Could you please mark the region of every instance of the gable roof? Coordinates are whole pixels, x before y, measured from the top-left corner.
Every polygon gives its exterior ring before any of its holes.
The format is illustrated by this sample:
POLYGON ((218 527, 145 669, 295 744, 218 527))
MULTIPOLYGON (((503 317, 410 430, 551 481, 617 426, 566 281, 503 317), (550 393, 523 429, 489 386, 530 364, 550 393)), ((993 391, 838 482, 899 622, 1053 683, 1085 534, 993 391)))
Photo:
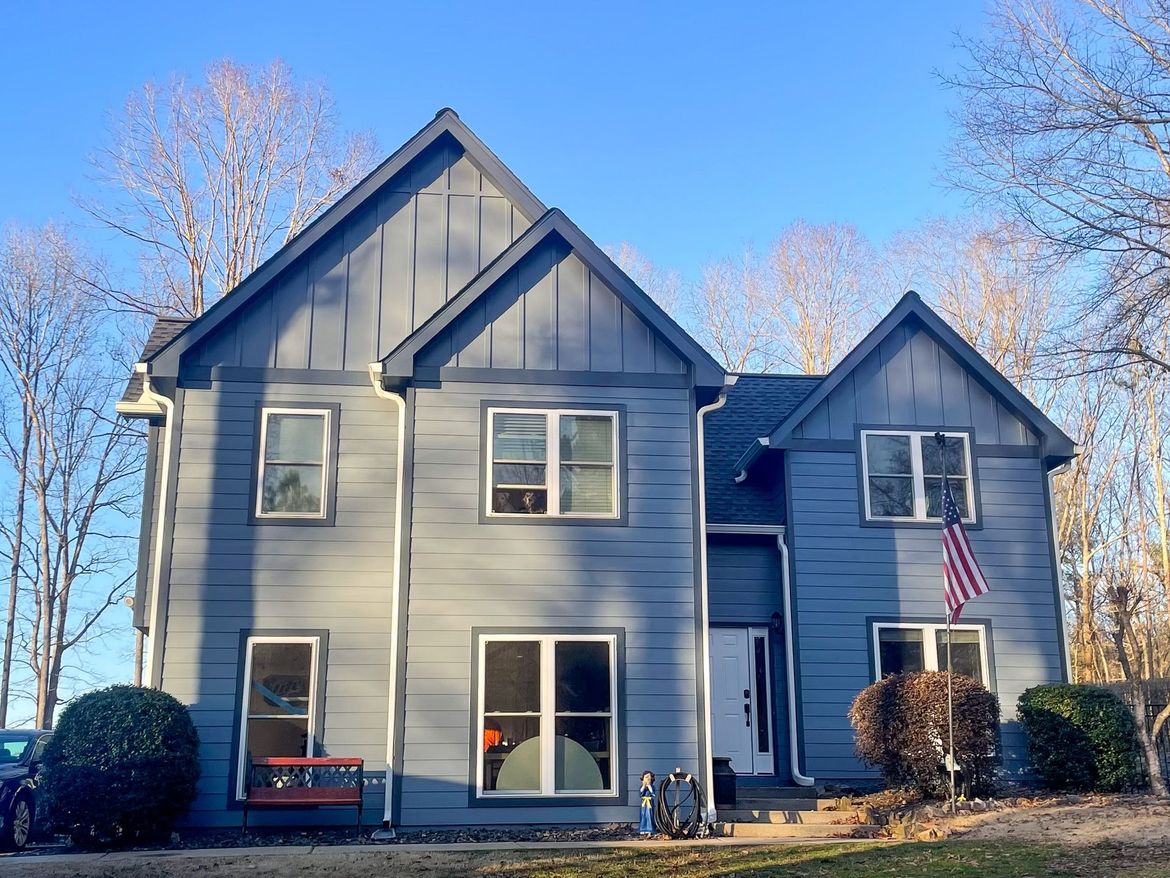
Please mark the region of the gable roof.
POLYGON ((547 211, 545 207, 515 175, 459 118, 454 110, 444 107, 434 118, 380 165, 211 307, 150 357, 158 374, 177 374, 179 356, 243 308, 287 267, 357 210, 384 185, 399 173, 433 143, 443 136, 453 137, 493 183, 531 222, 547 211))
POLYGON ((866 359, 895 328, 910 319, 917 320, 928 334, 962 366, 1042 437, 1043 455, 1053 465, 1076 456, 1076 444, 1052 421, 939 316, 923 302, 916 292, 908 291, 888 314, 823 380, 809 395, 773 428, 767 437, 770 448, 781 445, 790 439, 795 428, 850 374, 866 359))
POLYGON ((735 384, 728 388, 724 406, 707 414, 704 424, 705 487, 707 518, 710 523, 782 524, 785 512, 783 477, 736 479, 739 467, 734 464, 741 452, 780 418, 787 416, 822 380, 821 376, 766 374, 743 374, 736 377, 735 384))
POLYGON ((418 329, 383 359, 383 376, 402 379, 414 373, 414 358, 452 324, 526 256, 552 235, 559 236, 576 254, 587 267, 597 275, 642 319, 661 336, 682 360, 690 364, 697 386, 719 387, 724 384, 726 373, 708 352, 671 318, 559 209, 553 208, 547 212, 418 329))

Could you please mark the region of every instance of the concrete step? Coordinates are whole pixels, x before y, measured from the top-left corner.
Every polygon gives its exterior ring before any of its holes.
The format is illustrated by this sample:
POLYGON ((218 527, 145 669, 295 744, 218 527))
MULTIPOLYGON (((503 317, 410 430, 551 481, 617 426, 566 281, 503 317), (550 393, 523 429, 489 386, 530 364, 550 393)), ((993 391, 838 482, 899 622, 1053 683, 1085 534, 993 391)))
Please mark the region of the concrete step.
POLYGON ((845 838, 852 837, 863 838, 874 837, 881 831, 881 827, 874 825, 842 824, 791 824, 722 822, 715 824, 713 834, 717 836, 739 838, 845 838))
POLYGON ((718 810, 718 817, 726 822, 741 823, 800 824, 813 825, 856 824, 856 812, 776 809, 756 809, 739 807, 737 802, 737 808, 718 810))
POLYGON ((743 810, 781 810, 804 811, 827 811, 837 806, 837 800, 833 799, 801 798, 776 798, 757 795, 754 791, 746 795, 741 790, 736 796, 736 809, 743 810))

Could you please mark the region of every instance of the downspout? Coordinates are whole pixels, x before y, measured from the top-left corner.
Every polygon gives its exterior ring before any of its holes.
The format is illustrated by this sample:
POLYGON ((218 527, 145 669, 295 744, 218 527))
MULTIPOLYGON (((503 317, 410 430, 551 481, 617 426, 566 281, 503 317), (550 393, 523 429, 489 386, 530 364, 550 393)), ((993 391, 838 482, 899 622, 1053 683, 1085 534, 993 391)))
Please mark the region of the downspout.
POLYGON ((1065 682, 1073 682, 1073 674, 1066 602, 1060 563, 1060 548, 1058 540, 1055 510, 1055 492, 1054 477, 1068 471, 1071 467, 1071 460, 1066 462, 1047 472, 1048 490, 1046 500, 1051 531, 1050 536, 1053 549, 1054 572, 1057 588, 1057 597, 1062 636, 1064 640, 1064 658, 1065 682))
MULTIPOLYGON (((144 679, 148 686, 161 688, 162 682, 161 678, 165 622, 162 618, 160 604, 163 539, 167 529, 166 517, 168 504, 173 442, 174 408, 173 400, 155 391, 152 386, 149 363, 135 363, 134 370, 143 375, 143 390, 140 398, 149 400, 159 405, 164 413, 162 461, 162 473, 158 495, 158 511, 154 535, 154 556, 150 589, 151 598, 149 628, 149 639, 146 657, 144 679)), ((150 510, 144 510, 144 514, 150 514, 150 510)))
POLYGON ((786 663, 786 681, 788 712, 790 773, 794 782, 799 786, 810 787, 815 786, 815 779, 802 773, 800 769, 798 736, 799 732, 795 666, 794 632, 795 620, 793 616, 789 567, 790 559, 784 533, 782 529, 777 535, 777 544, 781 558, 781 587, 785 621, 784 628, 784 640, 786 663))
POLYGON ((395 738, 395 713, 398 685, 398 633, 399 627, 402 543, 402 523, 405 517, 406 501, 404 487, 404 460, 406 421, 406 402, 403 396, 385 389, 382 383, 382 363, 367 364, 372 386, 377 397, 395 404, 397 416, 396 481, 397 507, 395 513, 393 533, 391 592, 391 623, 387 739, 384 812, 382 838, 393 838, 392 813, 394 773, 393 762, 396 743, 395 738))
POLYGON ((708 799, 706 823, 714 823, 717 817, 714 801, 713 732, 711 713, 711 681, 708 560, 706 522, 704 422, 707 414, 726 405, 728 389, 736 382, 736 376, 728 376, 727 381, 714 402, 697 408, 697 447, 699 528, 701 625, 701 643, 695 645, 702 650, 705 700, 704 723, 707 751, 703 768, 703 784, 707 792, 708 799))

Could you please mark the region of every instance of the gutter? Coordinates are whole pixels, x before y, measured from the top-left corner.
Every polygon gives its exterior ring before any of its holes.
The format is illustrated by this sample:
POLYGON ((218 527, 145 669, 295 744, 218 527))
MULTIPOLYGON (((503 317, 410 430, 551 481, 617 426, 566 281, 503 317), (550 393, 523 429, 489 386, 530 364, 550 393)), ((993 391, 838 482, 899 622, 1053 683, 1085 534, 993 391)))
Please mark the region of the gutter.
POLYGON ((386 390, 382 383, 382 363, 376 362, 367 365, 375 396, 395 404, 397 416, 396 484, 397 503, 393 532, 391 596, 391 622, 387 740, 383 829, 374 834, 380 839, 393 839, 392 814, 394 779, 393 761, 395 750, 396 717, 395 713, 398 690, 398 650, 399 617, 401 610, 401 596, 402 523, 405 517, 404 462, 406 419, 406 401, 402 395, 386 390))
MULTIPOLYGON (((160 604, 163 537, 167 530, 167 516, 173 443, 174 401, 153 389, 149 363, 139 362, 134 365, 134 371, 143 375, 143 389, 138 402, 116 405, 116 410, 123 415, 138 415, 161 414, 164 418, 162 457, 162 473, 158 498, 158 511, 154 534, 154 555, 150 588, 149 640, 146 653, 144 679, 150 687, 160 688, 165 633, 160 604)), ((151 510, 144 510, 144 514, 151 514, 151 510)))
POLYGON ((714 801, 713 726, 711 715, 711 688, 710 625, 708 562, 706 527, 704 420, 707 414, 726 405, 728 389, 737 381, 737 376, 728 376, 715 401, 697 409, 696 419, 699 526, 701 626, 700 643, 695 645, 702 650, 705 700, 704 723, 707 750, 703 767, 703 784, 708 792, 707 813, 704 818, 705 824, 715 823, 717 816, 714 801))

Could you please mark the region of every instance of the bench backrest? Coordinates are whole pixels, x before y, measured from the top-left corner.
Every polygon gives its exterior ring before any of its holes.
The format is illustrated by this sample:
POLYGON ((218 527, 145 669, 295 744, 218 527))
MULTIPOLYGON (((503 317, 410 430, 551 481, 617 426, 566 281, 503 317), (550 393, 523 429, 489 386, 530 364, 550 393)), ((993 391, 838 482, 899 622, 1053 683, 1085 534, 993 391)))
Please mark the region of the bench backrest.
POLYGON ((361 803, 364 781, 364 762, 361 758, 338 757, 256 757, 251 760, 248 777, 247 800, 254 804, 315 805, 347 805, 361 803))

